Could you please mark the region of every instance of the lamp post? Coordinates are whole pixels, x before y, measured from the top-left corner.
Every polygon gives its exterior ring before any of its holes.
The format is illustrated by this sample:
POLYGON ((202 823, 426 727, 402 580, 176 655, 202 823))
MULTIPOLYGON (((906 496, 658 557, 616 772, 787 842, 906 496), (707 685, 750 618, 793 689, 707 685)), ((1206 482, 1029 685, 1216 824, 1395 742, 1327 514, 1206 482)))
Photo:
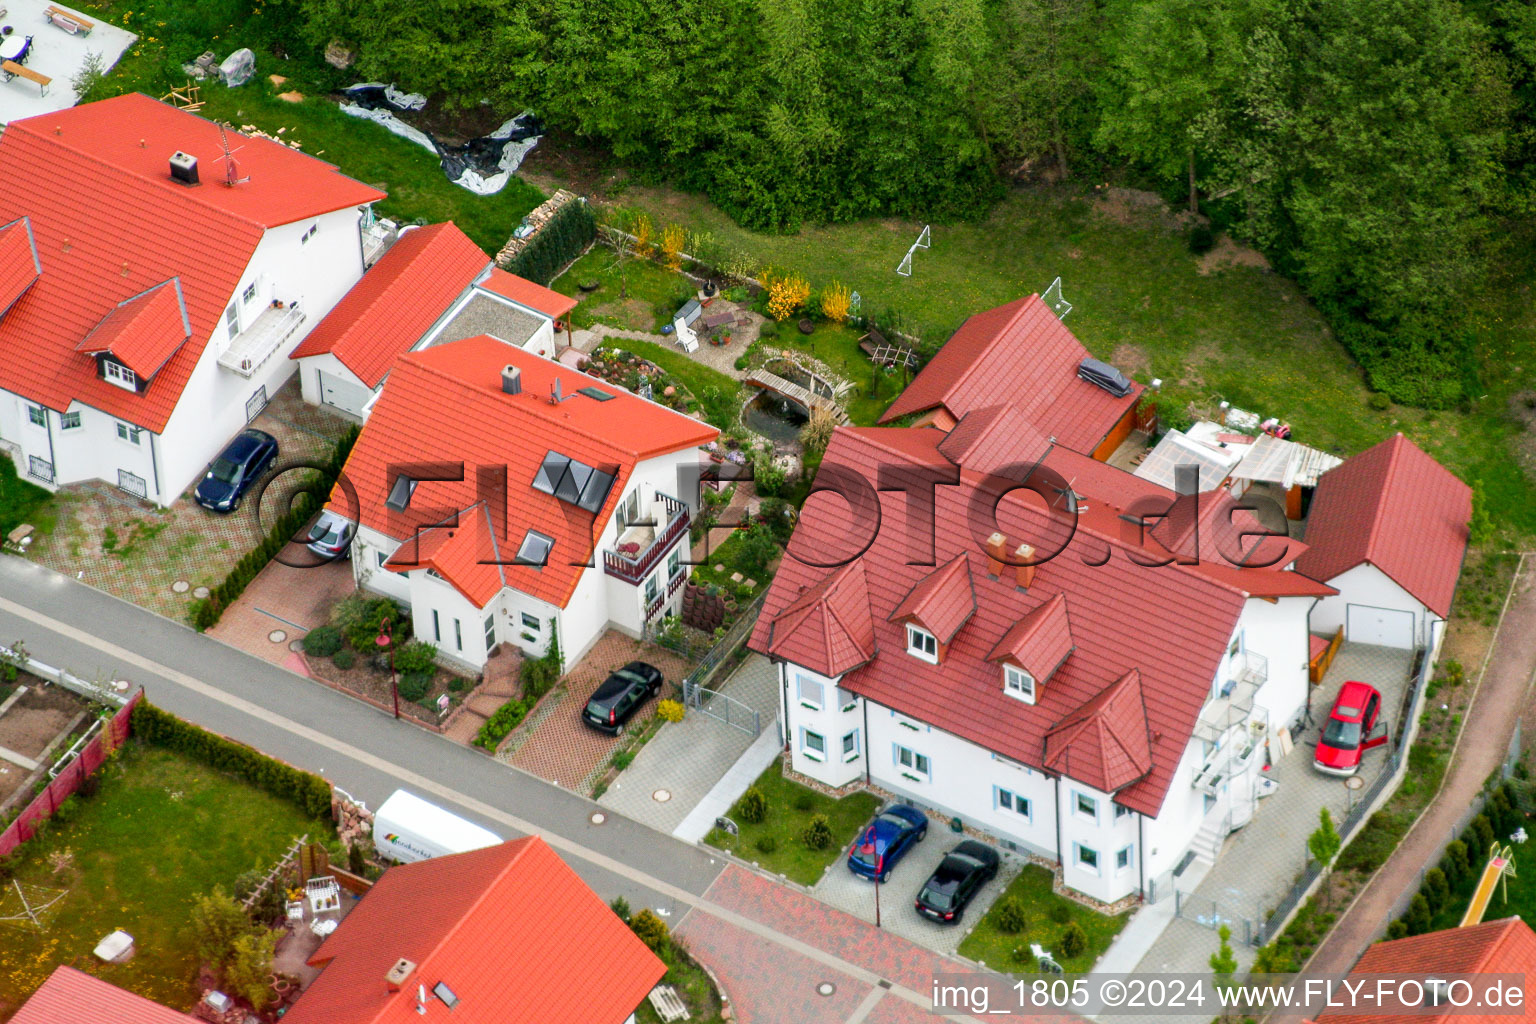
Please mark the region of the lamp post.
POLYGON ((393 714, 396 719, 400 719, 398 687, 393 656, 392 635, 392 623, 386 619, 381 625, 381 630, 376 639, 376 645, 388 652, 393 702, 393 714))

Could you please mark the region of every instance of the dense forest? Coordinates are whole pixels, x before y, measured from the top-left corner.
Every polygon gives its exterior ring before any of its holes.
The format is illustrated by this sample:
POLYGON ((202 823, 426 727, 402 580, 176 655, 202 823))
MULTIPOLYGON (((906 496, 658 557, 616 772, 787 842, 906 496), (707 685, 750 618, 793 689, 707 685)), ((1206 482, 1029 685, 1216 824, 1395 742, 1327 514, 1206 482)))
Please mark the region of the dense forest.
POLYGON ((362 73, 462 104, 533 107, 552 126, 601 146, 627 166, 705 194, 743 225, 764 231, 885 214, 941 221, 981 216, 1015 178, 1129 181, 1154 188, 1258 247, 1307 289, 1377 388, 1399 402, 1446 408, 1476 392, 1476 366, 1464 312, 1511 224, 1536 208, 1536 0, 530 0, 288 0, 314 46, 340 39, 355 48, 362 73))

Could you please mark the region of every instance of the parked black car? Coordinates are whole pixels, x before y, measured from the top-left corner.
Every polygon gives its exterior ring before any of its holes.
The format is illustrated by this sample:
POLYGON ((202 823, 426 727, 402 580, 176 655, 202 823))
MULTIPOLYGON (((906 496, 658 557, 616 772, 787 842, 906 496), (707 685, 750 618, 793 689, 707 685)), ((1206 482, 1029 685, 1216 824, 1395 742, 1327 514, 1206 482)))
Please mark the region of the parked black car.
POLYGON ((194 492, 194 498, 201 505, 219 513, 229 513, 238 509, 243 495, 255 480, 272 466, 278 454, 278 442, 269 433, 255 429, 246 429, 236 436, 212 462, 194 492))
POLYGON ((646 699, 659 693, 663 682, 662 672, 651 664, 635 661, 612 673, 592 695, 582 711, 582 720, 588 726, 613 735, 622 735, 626 722, 646 699))
POLYGON ((926 918, 943 923, 958 923, 965 908, 983 886, 997 874, 1000 861, 998 853, 989 846, 974 840, 965 840, 948 853, 923 886, 915 901, 915 909, 926 918))

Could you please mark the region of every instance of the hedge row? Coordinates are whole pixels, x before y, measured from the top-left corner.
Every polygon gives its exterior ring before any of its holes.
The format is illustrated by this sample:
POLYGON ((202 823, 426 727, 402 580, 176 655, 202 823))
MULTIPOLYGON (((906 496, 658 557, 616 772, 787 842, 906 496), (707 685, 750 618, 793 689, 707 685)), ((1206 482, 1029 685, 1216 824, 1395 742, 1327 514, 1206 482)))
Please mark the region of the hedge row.
POLYGON ((504 267, 508 272, 547 286, 564 266, 581 254, 595 239, 597 234, 596 218, 587 202, 576 200, 563 205, 504 267))
POLYGON ((288 512, 279 519, 261 542, 233 567, 223 581, 211 589, 208 597, 192 602, 189 614, 191 624, 201 633, 218 622, 224 610, 240 596, 248 585, 290 541, 319 509, 335 484, 359 434, 359 428, 353 424, 338 442, 325 466, 320 471, 310 474, 288 512))
POLYGON ((207 731, 141 700, 130 715, 131 734, 145 742, 172 750, 218 770, 236 775, 269 794, 292 801, 312 817, 330 819, 332 809, 331 784, 320 776, 294 768, 245 745, 207 731))
POLYGON ((505 737, 522 722, 537 700, 536 698, 526 700, 513 698, 501 706, 481 727, 473 741, 475 745, 493 753, 505 737))

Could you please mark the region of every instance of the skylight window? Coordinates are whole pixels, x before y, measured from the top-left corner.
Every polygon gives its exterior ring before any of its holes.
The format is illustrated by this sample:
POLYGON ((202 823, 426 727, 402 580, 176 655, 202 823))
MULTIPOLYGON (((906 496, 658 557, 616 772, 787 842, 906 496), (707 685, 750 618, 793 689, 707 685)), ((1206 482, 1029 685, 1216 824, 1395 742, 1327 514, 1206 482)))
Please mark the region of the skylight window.
POLYGON ((516 556, 516 562, 523 564, 541 567, 546 565, 553 543, 553 538, 533 530, 529 530, 522 541, 516 556))
POLYGON ((404 474, 400 474, 396 477, 386 501, 386 506, 397 511, 401 511, 407 508, 417 486, 417 481, 404 474))
POLYGON ((446 982, 439 981, 432 989, 433 994, 447 1006, 450 1010, 454 1008, 459 1000, 455 993, 447 986, 446 982))
POLYGON ((549 451, 543 460, 532 484, 535 489, 595 514, 602 508, 615 479, 614 475, 592 467, 555 451, 549 451))
POLYGON ((600 402, 605 402, 610 400, 616 396, 612 394, 604 391, 596 387, 590 386, 579 389, 579 393, 600 402))

